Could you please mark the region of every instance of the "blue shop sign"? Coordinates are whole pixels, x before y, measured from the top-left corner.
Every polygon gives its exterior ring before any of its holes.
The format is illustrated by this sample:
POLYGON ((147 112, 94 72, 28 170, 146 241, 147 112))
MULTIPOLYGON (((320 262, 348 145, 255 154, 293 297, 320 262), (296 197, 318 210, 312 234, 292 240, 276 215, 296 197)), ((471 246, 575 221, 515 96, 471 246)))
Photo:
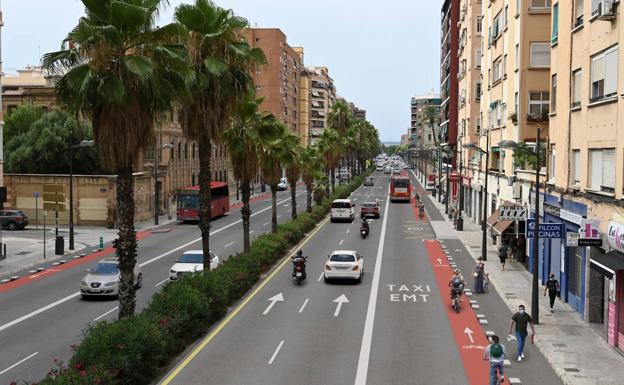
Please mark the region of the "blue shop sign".
MULTIPOLYGON (((564 227, 562 223, 540 223, 539 228, 539 235, 538 233, 540 239, 559 239, 563 237, 564 227)), ((527 227, 526 232, 527 238, 535 238, 535 219, 527 219, 526 226, 527 227)))

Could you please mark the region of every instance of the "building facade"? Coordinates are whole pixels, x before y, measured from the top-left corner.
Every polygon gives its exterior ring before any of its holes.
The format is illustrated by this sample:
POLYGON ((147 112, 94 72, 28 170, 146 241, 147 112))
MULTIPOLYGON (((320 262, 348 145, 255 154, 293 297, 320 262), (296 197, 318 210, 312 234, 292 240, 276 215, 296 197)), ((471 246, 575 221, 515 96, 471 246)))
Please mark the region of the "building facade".
POLYGON ((418 169, 423 182, 428 178, 433 176, 434 170, 436 166, 433 161, 434 157, 432 151, 438 143, 436 139, 439 136, 440 128, 438 119, 440 112, 441 99, 439 94, 430 93, 430 94, 412 97, 410 104, 410 118, 409 143, 410 153, 413 165, 418 169))
MULTIPOLYGON (((2 94, 0 91, 0 187, 4 192, 6 198, 6 191, 4 188, 4 183, 3 179, 4 171, 4 146, 3 141, 4 131, 3 110, 4 112, 3 105, 2 94)), ((0 3, 0 84, 2 83, 2 79, 4 74, 3 71, 2 48, 2 42, 3 16, 1 7, 0 3)))
POLYGON ((336 100, 336 90, 333 79, 329 75, 329 71, 327 67, 307 67, 306 71, 309 77, 309 138, 309 142, 312 146, 317 142, 320 135, 324 129, 328 127, 327 123, 327 119, 332 107, 336 100))
POLYGON ((265 99, 259 109, 269 111, 284 122, 292 134, 299 134, 300 114, 300 93, 299 89, 301 72, 303 68, 302 50, 297 51, 288 44, 286 36, 280 29, 272 28, 250 28, 246 30, 246 38, 250 46, 260 48, 264 51, 267 59, 267 64, 256 69, 252 76, 256 89, 257 96, 265 99))
POLYGON ((440 74, 440 97, 442 101, 440 108, 440 143, 449 145, 454 147, 456 145, 458 124, 458 82, 459 64, 458 60, 459 38, 460 0, 445 0, 442 7, 441 14, 441 40, 440 51, 441 55, 440 74))

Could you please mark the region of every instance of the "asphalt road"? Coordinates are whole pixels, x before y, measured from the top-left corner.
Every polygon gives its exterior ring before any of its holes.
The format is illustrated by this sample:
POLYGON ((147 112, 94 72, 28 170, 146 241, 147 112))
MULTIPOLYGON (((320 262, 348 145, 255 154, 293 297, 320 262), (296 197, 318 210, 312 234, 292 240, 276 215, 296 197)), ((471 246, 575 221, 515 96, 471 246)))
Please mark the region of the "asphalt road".
MULTIPOLYGON (((114 319, 117 314, 117 302, 113 300, 81 300, 79 293, 79 283, 86 269, 94 266, 101 256, 84 261, 73 261, 77 266, 52 267, 41 276, 35 274, 33 279, 25 284, 10 290, 0 291, 0 385, 22 380, 33 381, 41 379, 54 364, 54 359, 67 360, 71 354, 70 345, 79 342, 83 330, 95 322, 114 319)), ((169 269, 183 251, 201 247, 199 230, 195 224, 164 226, 172 231, 153 234, 139 241, 138 262, 142 265, 143 287, 137 294, 137 310, 143 308, 152 296, 168 278, 169 269)), ((211 249, 222 259, 242 250, 242 228, 239 209, 234 209, 226 216, 212 221, 211 249)), ((251 222, 252 238, 271 230, 271 197, 252 202, 252 217, 251 222)), ((291 214, 290 191, 278 193, 278 221, 283 222, 289 219, 291 214)), ((299 186, 297 199, 299 212, 305 211, 305 190, 299 186)))
MULTIPOLYGON (((487 385, 488 364, 482 358, 488 330, 505 337, 511 315, 496 292, 466 297, 461 313, 455 314, 450 308, 448 279, 452 273, 450 262, 457 263, 467 277, 473 266, 467 252, 458 241, 436 239, 428 220, 418 220, 413 205, 387 202, 388 176, 377 172, 374 187, 359 188, 351 197, 358 202, 374 198, 381 199, 382 217, 371 224, 371 235, 363 241, 359 234, 359 220, 352 224, 324 222, 308 239, 302 247, 308 257, 308 279, 301 287, 292 283, 290 263, 285 259, 220 325, 215 328, 161 380, 160 385, 212 384, 216 385, 365 384, 456 384, 487 385), (359 284, 348 282, 325 283, 322 279, 322 270, 327 254, 338 249, 353 249, 365 256, 363 281, 359 284), (477 301, 478 308, 469 307, 469 300, 477 301), (477 317, 487 318, 487 323, 480 322, 477 317)), ((515 363, 514 343, 506 342, 512 361, 506 369, 511 378, 525 384, 562 384, 545 360, 533 346, 528 346, 526 362, 515 363)))

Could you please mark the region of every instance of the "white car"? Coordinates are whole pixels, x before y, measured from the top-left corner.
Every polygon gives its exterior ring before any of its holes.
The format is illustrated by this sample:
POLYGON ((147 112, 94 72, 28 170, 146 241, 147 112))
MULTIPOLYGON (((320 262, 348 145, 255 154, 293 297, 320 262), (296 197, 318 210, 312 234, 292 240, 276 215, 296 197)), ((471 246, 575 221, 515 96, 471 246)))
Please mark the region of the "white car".
POLYGON ((363 267, 364 257, 359 254, 358 252, 349 250, 338 250, 329 255, 324 268, 324 279, 326 282, 331 279, 354 279, 361 283, 363 272, 364 274, 363 267))
POLYGON ((280 181, 277 186, 277 190, 280 191, 286 191, 288 187, 288 183, 287 178, 281 178, 280 181))
POLYGON ((384 169, 385 168, 381 165, 378 165, 376 168, 377 171, 383 171, 384 169))
MULTIPOLYGON (((81 279, 80 292, 83 298, 99 296, 118 296, 119 290, 120 277, 119 264, 117 258, 105 258, 97 263, 95 267, 87 270, 87 274, 81 279)), ((135 288, 138 289, 142 287, 142 273, 138 262, 134 268, 134 278, 135 288)))
MULTIPOLYGON (((184 275, 203 271, 203 250, 190 250, 184 252, 177 261, 171 268, 169 274, 169 279, 172 281, 179 279, 184 275)), ((219 264, 219 257, 211 251, 210 254, 210 270, 216 269, 219 264)))
POLYGON ((391 174, 392 172, 392 168, 390 166, 386 166, 384 170, 384 174, 391 174))
POLYGON ((346 220, 352 223, 355 217, 355 204, 349 199, 337 199, 332 202, 330 213, 330 220, 332 223, 338 220, 346 220))

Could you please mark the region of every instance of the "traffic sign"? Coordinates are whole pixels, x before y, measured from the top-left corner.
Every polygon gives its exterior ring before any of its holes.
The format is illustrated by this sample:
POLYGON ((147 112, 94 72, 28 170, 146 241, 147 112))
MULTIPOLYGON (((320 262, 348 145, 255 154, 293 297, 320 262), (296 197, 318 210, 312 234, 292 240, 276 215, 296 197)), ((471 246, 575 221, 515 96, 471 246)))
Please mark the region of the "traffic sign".
POLYGON ((523 206, 500 206, 499 209, 499 220, 504 221, 512 221, 525 220, 527 216, 527 208, 523 206))
MULTIPOLYGON (((539 238, 544 239, 555 239, 563 237, 563 223, 540 223, 538 234, 539 238)), ((526 233, 528 238, 535 238, 535 232, 536 228, 535 223, 535 219, 527 219, 527 229, 526 233)))

